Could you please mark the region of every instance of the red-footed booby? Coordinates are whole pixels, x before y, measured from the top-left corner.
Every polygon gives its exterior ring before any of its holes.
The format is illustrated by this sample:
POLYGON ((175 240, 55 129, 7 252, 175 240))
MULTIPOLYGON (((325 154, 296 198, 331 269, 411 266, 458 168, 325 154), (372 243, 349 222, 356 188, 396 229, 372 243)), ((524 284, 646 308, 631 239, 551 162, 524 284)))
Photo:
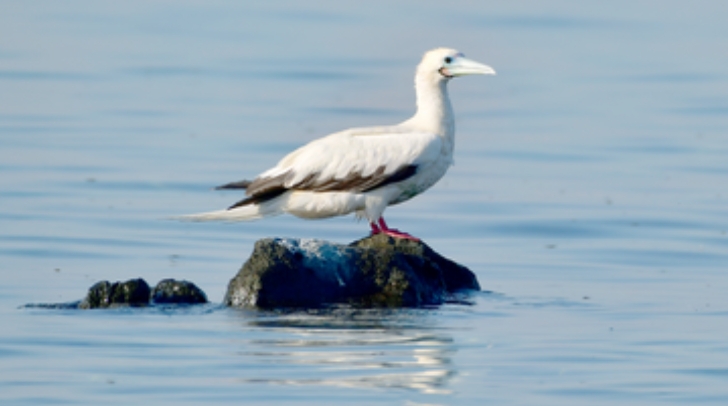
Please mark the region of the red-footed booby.
POLYGON ((447 91, 447 82, 454 77, 475 74, 496 74, 493 68, 465 58, 463 54, 453 49, 439 48, 426 53, 416 71, 415 82, 417 110, 413 117, 397 125, 348 129, 313 141, 288 154, 274 167, 262 173, 252 181, 240 181, 221 186, 216 189, 246 189, 246 198, 223 210, 184 216, 179 218, 191 221, 248 221, 285 213, 310 220, 344 215, 354 212, 358 218, 366 218, 370 224, 372 234, 384 233, 397 238, 417 239, 407 234, 388 227, 382 215, 387 206, 404 202, 425 191, 441 179, 453 162, 455 126, 453 112, 447 91))

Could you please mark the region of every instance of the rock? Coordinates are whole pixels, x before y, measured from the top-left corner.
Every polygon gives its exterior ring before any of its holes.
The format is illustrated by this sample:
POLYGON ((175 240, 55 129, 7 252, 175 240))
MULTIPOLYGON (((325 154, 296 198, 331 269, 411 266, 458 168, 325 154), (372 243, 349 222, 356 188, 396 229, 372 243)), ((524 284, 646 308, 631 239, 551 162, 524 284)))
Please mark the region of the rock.
POLYGON ((159 282, 151 292, 149 286, 142 278, 122 282, 111 283, 107 281, 98 282, 91 287, 83 300, 65 303, 45 303, 25 304, 22 308, 67 309, 88 309, 130 306, 138 307, 156 304, 164 305, 177 304, 183 305, 208 303, 205 293, 194 284, 187 281, 179 281, 172 279, 166 279, 159 282))
POLYGON ((149 304, 150 290, 148 285, 142 278, 129 280, 125 282, 119 282, 111 283, 107 281, 102 281, 95 284, 90 288, 88 294, 81 302, 78 307, 82 309, 105 308, 123 306, 145 306, 149 304))
POLYGON ((392 238, 381 233, 355 242, 347 246, 316 240, 268 238, 257 241, 251 256, 238 273, 229 283, 224 302, 227 306, 272 308, 281 307, 316 307, 338 303, 346 303, 358 306, 415 306, 443 303, 451 293, 462 290, 480 290, 476 276, 470 270, 443 257, 421 242, 392 238))
POLYGON ((207 299, 205 293, 194 284, 187 281, 179 281, 172 279, 164 279, 157 284, 151 293, 151 301, 156 304, 194 304, 207 303, 207 299))

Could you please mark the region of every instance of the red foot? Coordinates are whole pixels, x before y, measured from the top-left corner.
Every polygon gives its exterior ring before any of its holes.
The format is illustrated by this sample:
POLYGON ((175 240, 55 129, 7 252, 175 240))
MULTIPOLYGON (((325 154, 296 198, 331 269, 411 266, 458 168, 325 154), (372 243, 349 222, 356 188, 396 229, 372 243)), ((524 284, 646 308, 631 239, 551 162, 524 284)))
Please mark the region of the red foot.
POLYGON ((401 232, 395 229, 390 229, 382 217, 380 217, 379 221, 379 225, 375 224, 374 222, 370 223, 372 230, 371 234, 374 235, 381 233, 388 235, 395 238, 400 238, 407 239, 418 242, 421 240, 404 232, 401 232))

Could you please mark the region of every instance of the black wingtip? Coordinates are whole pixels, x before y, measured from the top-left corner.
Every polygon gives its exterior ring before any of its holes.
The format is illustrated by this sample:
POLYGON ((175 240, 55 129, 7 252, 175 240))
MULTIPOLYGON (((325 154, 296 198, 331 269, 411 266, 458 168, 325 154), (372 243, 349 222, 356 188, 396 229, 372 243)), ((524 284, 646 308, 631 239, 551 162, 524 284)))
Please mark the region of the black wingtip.
POLYGON ((251 181, 247 180, 240 180, 242 181, 233 182, 219 186, 215 187, 214 190, 232 190, 247 189, 251 183, 251 181))
POLYGON ((275 198, 281 195, 288 190, 284 188, 276 188, 253 196, 246 197, 245 199, 241 200, 228 208, 228 210, 243 206, 250 204, 257 204, 262 203, 275 198))

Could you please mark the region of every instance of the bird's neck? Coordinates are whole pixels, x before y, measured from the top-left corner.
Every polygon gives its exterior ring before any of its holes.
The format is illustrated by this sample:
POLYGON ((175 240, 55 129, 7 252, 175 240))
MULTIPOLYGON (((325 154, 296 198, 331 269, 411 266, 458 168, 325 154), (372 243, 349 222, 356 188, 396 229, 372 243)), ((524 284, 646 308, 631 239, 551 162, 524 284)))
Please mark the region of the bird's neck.
POLYGON ((424 131, 435 133, 442 137, 453 144, 455 130, 453 110, 449 99, 446 86, 448 81, 442 80, 433 80, 427 77, 420 77, 419 74, 415 81, 416 86, 417 110, 415 115, 404 123, 402 123, 424 131))

